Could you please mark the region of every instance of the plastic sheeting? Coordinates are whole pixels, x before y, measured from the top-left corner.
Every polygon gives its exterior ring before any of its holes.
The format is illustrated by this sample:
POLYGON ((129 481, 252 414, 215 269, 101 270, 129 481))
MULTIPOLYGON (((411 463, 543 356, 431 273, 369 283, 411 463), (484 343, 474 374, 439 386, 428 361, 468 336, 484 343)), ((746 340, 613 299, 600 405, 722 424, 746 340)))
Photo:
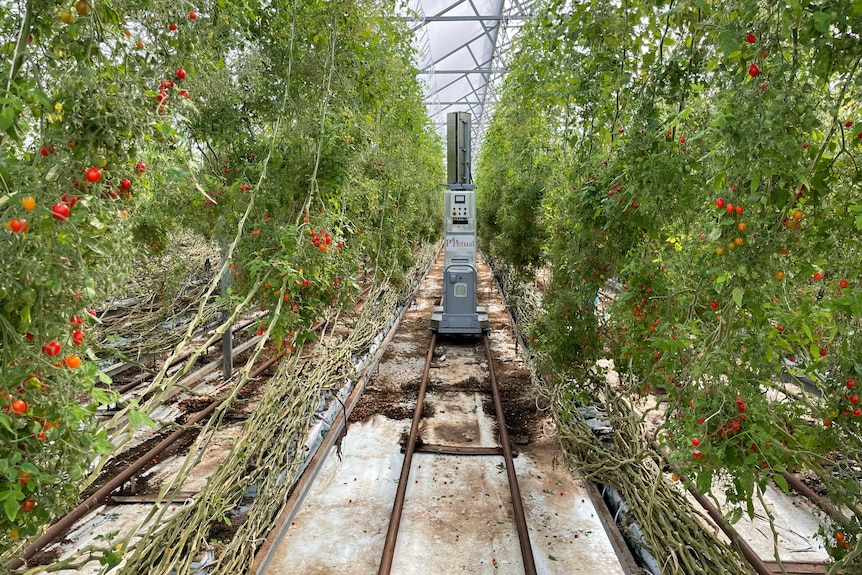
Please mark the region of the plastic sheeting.
POLYGON ((532 0, 410 0, 408 20, 414 31, 420 82, 424 83, 426 103, 429 114, 441 135, 445 140, 446 116, 449 112, 466 111, 472 113, 473 141, 474 154, 478 150, 495 101, 495 92, 500 86, 506 67, 508 47, 524 20, 531 15, 532 0))

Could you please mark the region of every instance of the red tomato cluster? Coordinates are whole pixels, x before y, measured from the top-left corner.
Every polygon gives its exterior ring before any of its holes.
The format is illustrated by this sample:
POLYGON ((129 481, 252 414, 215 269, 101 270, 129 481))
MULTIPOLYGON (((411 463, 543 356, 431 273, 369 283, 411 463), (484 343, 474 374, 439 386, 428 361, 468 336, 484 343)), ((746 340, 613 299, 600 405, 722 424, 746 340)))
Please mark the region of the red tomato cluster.
POLYGON ((332 241, 330 234, 322 229, 318 231, 311 230, 310 235, 313 245, 321 251, 325 253, 329 251, 329 246, 332 241))

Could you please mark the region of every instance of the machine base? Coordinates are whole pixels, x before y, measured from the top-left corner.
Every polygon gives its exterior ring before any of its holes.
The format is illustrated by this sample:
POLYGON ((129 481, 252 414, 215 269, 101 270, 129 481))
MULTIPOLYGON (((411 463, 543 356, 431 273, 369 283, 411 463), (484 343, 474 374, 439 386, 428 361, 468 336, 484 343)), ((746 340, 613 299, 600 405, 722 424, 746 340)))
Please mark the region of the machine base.
POLYGON ((484 306, 476 306, 476 313, 470 314, 446 314, 442 305, 434 308, 431 318, 430 329, 433 333, 450 334, 478 334, 490 332, 490 325, 488 315, 484 306))

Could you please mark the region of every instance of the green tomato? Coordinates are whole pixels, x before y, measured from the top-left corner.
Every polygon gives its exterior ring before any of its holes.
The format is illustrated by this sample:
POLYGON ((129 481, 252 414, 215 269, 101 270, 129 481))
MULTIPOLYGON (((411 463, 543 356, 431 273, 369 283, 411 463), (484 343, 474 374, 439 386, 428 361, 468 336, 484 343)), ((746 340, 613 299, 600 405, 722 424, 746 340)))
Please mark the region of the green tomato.
POLYGON ((36 301, 37 297, 36 291, 31 288, 26 288, 22 290, 20 296, 22 301, 25 305, 29 306, 33 305, 36 301))

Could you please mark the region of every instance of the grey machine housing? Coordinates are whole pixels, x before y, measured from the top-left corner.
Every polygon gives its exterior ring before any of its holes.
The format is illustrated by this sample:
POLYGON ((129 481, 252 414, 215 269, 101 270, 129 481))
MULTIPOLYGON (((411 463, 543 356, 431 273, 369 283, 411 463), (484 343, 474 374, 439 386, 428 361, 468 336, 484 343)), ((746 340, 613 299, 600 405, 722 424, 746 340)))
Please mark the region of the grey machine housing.
POLYGON ((478 305, 477 291, 476 240, 476 198, 470 170, 470 138, 471 118, 468 112, 455 112, 447 115, 448 182, 444 194, 444 247, 443 306, 436 306, 431 317, 431 331, 443 334, 480 334, 490 332, 490 324, 485 307, 478 305))

